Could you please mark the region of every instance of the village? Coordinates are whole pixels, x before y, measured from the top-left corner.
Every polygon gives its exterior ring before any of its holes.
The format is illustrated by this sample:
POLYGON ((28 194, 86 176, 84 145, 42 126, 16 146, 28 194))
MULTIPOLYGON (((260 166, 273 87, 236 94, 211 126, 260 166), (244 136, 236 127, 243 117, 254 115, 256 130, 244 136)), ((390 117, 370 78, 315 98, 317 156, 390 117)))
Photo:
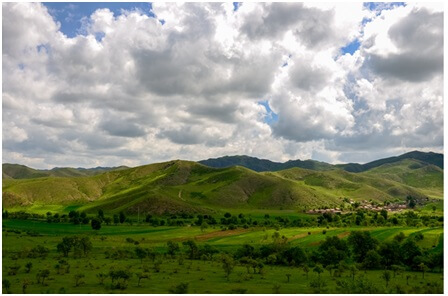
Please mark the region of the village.
POLYGON ((391 212, 399 212, 409 208, 409 204, 405 201, 391 202, 387 201, 382 205, 376 202, 372 201, 362 200, 364 201, 355 201, 352 199, 344 198, 342 203, 340 207, 330 208, 312 209, 305 212, 311 214, 320 214, 327 213, 338 214, 349 213, 360 209, 372 211, 380 211, 385 210, 391 212))

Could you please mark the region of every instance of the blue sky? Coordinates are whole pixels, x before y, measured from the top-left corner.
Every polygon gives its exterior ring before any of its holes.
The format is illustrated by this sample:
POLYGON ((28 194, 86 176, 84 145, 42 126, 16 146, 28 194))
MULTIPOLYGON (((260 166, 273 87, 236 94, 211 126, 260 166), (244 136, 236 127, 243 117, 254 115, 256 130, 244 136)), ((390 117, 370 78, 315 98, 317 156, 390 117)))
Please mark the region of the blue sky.
POLYGON ((78 34, 84 33, 80 31, 82 23, 81 21, 83 17, 89 17, 95 10, 103 8, 107 8, 114 13, 115 16, 120 15, 122 10, 135 10, 137 9, 150 16, 155 16, 152 12, 152 4, 149 2, 72 2, 74 3, 66 2, 44 2, 44 4, 48 9, 53 18, 61 24, 61 31, 68 37, 74 37, 78 34))

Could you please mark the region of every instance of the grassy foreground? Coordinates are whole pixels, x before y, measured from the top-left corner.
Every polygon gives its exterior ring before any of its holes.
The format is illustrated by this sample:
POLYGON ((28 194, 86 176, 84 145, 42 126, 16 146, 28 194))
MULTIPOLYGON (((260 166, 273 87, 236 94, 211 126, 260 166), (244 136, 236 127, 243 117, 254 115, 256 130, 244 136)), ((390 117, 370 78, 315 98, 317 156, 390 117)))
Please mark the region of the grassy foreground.
MULTIPOLYGON (((182 283, 189 283, 183 292, 194 293, 360 293, 361 288, 367 293, 441 293, 443 289, 443 273, 399 271, 387 283, 383 278, 383 270, 358 270, 354 276, 347 270, 340 275, 324 270, 320 275, 311 269, 307 275, 301 267, 276 266, 266 265, 262 273, 255 273, 244 266, 236 264, 227 281, 221 262, 215 258, 204 260, 189 260, 165 255, 168 241, 182 242, 191 239, 200 244, 208 244, 221 251, 233 252, 244 244, 261 245, 272 243, 272 235, 275 229, 255 228, 229 230, 223 231, 211 228, 201 231, 199 227, 151 227, 146 225, 104 226, 98 231, 93 231, 89 225, 78 225, 26 220, 3 220, 3 279, 8 279, 10 286, 9 291, 13 293, 22 293, 24 284, 26 293, 159 293, 182 292, 174 289, 182 283), (74 258, 71 253, 67 259, 56 251, 56 246, 65 236, 79 234, 88 236, 92 242, 92 250, 86 257, 74 258), (143 248, 152 248, 160 254, 155 259, 106 258, 106 251, 126 249, 133 253, 137 245, 143 248), (132 275, 127 282, 126 290, 112 289, 111 278, 106 278, 102 285, 97 276, 100 272, 106 273, 115 268, 124 268, 130 271, 132 275), (37 245, 47 246, 49 253, 45 258, 20 258, 20 252, 31 249, 37 245), (50 273, 44 284, 37 282, 37 273, 44 269, 48 269, 50 273), (64 268, 57 267, 60 259, 65 259, 70 267, 69 272, 64 268), (8 274, 12 265, 17 265, 21 267, 15 275, 8 274), (138 280, 138 273, 145 273, 150 277, 138 280), (29 261, 33 265, 28 273, 25 267, 29 261), (321 284, 312 286, 319 279, 321 284), (84 275, 76 280, 79 273, 84 275)), ((285 228, 278 231, 288 239, 287 243, 311 250, 316 249, 326 237, 335 235, 342 239, 355 230, 369 230, 372 236, 380 241, 388 241, 402 231, 407 237, 421 233, 425 238, 417 243, 423 249, 430 248, 443 249, 443 227, 350 227, 348 228, 285 228)), ((3 292, 7 292, 4 285, 3 292)))

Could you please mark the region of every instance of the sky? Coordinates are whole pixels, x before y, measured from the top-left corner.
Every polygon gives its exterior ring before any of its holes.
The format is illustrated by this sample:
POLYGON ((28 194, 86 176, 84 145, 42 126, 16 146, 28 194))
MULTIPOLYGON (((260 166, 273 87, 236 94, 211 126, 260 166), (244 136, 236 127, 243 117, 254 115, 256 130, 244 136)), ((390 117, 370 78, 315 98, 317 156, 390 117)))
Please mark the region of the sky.
POLYGON ((134 166, 176 159, 199 160, 227 155, 246 155, 283 162, 292 159, 312 159, 333 163, 366 162, 415 150, 443 152, 443 4, 415 3, 255 3, 77 3, 2 3, 2 163, 19 163, 35 168, 116 166, 121 165, 134 166))

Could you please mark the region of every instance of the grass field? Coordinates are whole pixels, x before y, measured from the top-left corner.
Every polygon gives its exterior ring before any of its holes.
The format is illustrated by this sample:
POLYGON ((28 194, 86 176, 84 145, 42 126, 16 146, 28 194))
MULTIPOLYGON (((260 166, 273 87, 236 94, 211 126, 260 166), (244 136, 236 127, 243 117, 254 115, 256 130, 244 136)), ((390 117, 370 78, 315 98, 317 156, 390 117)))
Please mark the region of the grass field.
MULTIPOLYGON (((11 292, 20 293, 25 279, 30 282, 25 292, 30 293, 169 293, 170 289, 181 283, 189 283, 188 289, 189 293, 304 293, 317 293, 316 288, 312 288, 309 283, 319 275, 311 271, 307 276, 300 268, 280 266, 266 266, 264 274, 248 274, 245 267, 237 265, 227 281, 220 262, 214 261, 186 260, 181 264, 177 260, 163 256, 156 260, 162 260, 160 272, 155 272, 154 261, 133 259, 120 260, 106 259, 105 250, 129 249, 133 251, 136 246, 126 240, 138 241, 140 247, 154 249, 161 253, 166 253, 166 241, 171 240, 180 242, 191 238, 199 244, 206 243, 220 250, 233 252, 243 244, 260 245, 272 243, 272 235, 275 229, 255 228, 229 230, 223 231, 211 228, 201 231, 199 227, 152 227, 145 225, 104 226, 98 231, 93 231, 89 225, 78 225, 26 220, 3 220, 3 274, 11 283, 11 292), (70 274, 58 274, 55 267, 61 256, 56 250, 56 246, 65 235, 83 234, 90 237, 93 245, 92 251, 87 258, 73 259, 71 255, 67 261, 71 265, 70 274), (103 270, 107 272, 114 266, 127 267, 134 275, 128 282, 127 290, 111 290, 110 279, 105 280, 104 285, 100 285, 96 275, 103 270), (14 254, 26 249, 30 249, 39 244, 48 247, 51 251, 46 259, 14 258, 14 254), (36 283, 36 273, 42 269, 50 269, 50 275, 45 285, 36 283), (150 279, 142 279, 140 287, 135 274, 149 268, 150 279), (8 267, 15 264, 22 266, 16 276, 8 275, 8 267), (79 273, 85 274, 84 283, 76 287, 74 276, 79 273), (30 272, 26 274, 24 266, 28 261, 34 265, 30 272), (290 283, 285 275, 290 273, 290 283), (28 235, 25 231, 30 231, 34 236, 28 235)), ((420 233, 424 234, 424 239, 418 243, 421 248, 443 248, 443 228, 389 227, 352 227, 348 228, 285 228, 279 230, 280 235, 286 236, 290 244, 299 245, 308 250, 316 249, 326 237, 335 235, 345 239, 352 230, 366 230, 371 232, 372 236, 381 241, 391 240, 396 234, 403 232, 407 237, 420 233)), ((420 285, 441 285, 443 276, 439 273, 426 273, 423 279, 421 273, 404 271, 392 279, 386 289, 381 270, 372 271, 359 271, 355 280, 366 279, 377 291, 394 292, 398 285, 401 292, 418 291, 420 285), (409 284, 405 283, 408 275, 409 284)), ((337 284, 338 281, 350 282, 351 278, 348 272, 340 277, 333 277, 325 270, 321 276, 326 285, 320 292, 345 293, 337 284)))

